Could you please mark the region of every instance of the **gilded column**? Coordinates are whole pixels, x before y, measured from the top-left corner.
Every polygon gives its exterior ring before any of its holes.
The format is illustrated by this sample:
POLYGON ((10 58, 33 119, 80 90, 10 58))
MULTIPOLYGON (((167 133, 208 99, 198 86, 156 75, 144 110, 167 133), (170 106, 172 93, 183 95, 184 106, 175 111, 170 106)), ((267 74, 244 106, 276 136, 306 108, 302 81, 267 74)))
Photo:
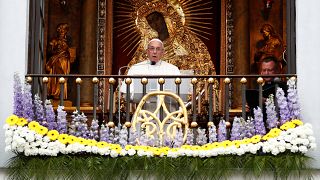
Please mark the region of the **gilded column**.
MULTIPOLYGON (((80 68, 79 70, 80 74, 86 75, 93 74, 97 74, 97 46, 96 42, 97 26, 97 1, 87 0, 82 0, 81 33, 81 38, 80 43, 81 41, 80 58, 80 68)), ((81 87, 81 106, 92 106, 93 98, 93 90, 92 79, 84 78, 81 87)))

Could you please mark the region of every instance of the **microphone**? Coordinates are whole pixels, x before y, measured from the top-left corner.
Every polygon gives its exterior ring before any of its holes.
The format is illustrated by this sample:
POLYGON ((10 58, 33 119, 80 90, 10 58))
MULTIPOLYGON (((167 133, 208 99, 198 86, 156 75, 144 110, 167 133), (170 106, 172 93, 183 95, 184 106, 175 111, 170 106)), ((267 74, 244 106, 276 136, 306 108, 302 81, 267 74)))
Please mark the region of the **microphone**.
POLYGON ((155 65, 157 63, 155 61, 151 61, 150 63, 151 65, 155 65))

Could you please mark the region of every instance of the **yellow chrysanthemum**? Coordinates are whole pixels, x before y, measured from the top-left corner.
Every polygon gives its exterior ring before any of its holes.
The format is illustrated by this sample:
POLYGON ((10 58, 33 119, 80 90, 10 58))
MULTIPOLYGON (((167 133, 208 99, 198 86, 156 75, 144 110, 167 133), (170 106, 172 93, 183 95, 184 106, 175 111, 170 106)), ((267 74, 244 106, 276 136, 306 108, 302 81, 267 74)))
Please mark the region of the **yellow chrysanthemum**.
POLYGON ((184 145, 182 146, 181 147, 181 148, 186 149, 191 149, 191 146, 189 145, 184 145))
POLYGON ((6 123, 10 125, 11 126, 15 125, 16 124, 18 120, 18 116, 14 115, 9 116, 6 120, 6 123))
POLYGON ((48 128, 47 128, 43 126, 39 125, 36 129, 35 131, 39 134, 44 135, 48 132, 48 128))
POLYGON ((39 123, 35 121, 31 121, 28 125, 29 129, 36 131, 36 129, 41 125, 39 123))
POLYGON ((47 136, 51 139, 49 140, 55 141, 59 136, 59 132, 56 130, 51 130, 49 132, 48 130, 47 136))
POLYGON ((217 148, 221 147, 221 144, 219 142, 216 142, 212 143, 212 145, 213 148, 217 148))
POLYGON ((191 146, 191 150, 200 150, 201 149, 200 146, 196 145, 195 146, 191 146))
POLYGON ((261 138, 264 140, 268 140, 272 138, 274 138, 269 134, 267 134, 261 138))
POLYGON ((88 146, 96 146, 97 145, 97 141, 92 139, 89 139, 88 142, 88 146))
POLYGON ((202 149, 205 150, 209 150, 210 148, 210 144, 206 144, 202 146, 202 149))
POLYGON ((103 141, 101 141, 97 143, 97 147, 100 148, 104 148, 108 146, 108 143, 103 141))
POLYGON ((290 128, 288 124, 286 123, 281 126, 280 127, 281 130, 288 130, 290 128))
POLYGON ((128 150, 133 148, 133 146, 131 145, 126 145, 125 148, 125 150, 128 150))
POLYGON ((233 145, 234 145, 231 141, 227 140, 226 140, 222 142, 221 141, 221 146, 224 147, 229 147, 233 145))
POLYGON ((234 140, 232 141, 235 147, 236 146, 238 149, 240 147, 241 143, 241 141, 239 140, 234 140))
POLYGON ((19 126, 24 126, 29 123, 28 122, 25 118, 24 118, 18 118, 17 122, 15 123, 19 126))
POLYGON ((260 142, 261 138, 261 135, 256 135, 252 137, 250 138, 252 139, 250 139, 253 144, 255 144, 259 142, 260 142))
POLYGON ((87 139, 83 138, 78 138, 78 142, 83 145, 88 145, 89 141, 87 139))
POLYGON ((154 148, 153 150, 153 154, 157 156, 161 155, 162 152, 161 151, 159 148, 154 148))
POLYGON ((66 144, 69 142, 69 135, 67 134, 60 134, 58 138, 58 139, 61 143, 66 144))
POLYGON ((252 143, 251 140, 251 139, 246 138, 242 140, 241 139, 242 144, 248 144, 252 143))
POLYGON ((291 121, 293 123, 299 126, 304 124, 303 123, 302 121, 298 119, 295 119, 291 121))
POLYGON ((73 144, 77 142, 79 142, 78 138, 72 135, 69 135, 69 139, 68 137, 69 142, 67 143, 72 144, 73 144))
POLYGON ((168 154, 169 148, 167 147, 163 147, 159 149, 161 150, 160 151, 166 155, 168 154))

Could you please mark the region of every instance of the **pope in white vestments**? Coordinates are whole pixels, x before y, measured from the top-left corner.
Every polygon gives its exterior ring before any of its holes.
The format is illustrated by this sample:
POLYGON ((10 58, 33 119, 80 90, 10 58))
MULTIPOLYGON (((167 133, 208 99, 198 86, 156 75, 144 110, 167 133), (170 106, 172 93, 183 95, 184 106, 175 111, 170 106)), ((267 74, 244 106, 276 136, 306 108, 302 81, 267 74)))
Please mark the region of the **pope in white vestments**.
MULTIPOLYGON (((174 65, 166 62, 160 59, 164 53, 164 49, 162 41, 158 39, 152 39, 149 43, 147 48, 148 60, 138 63, 132 66, 128 71, 127 75, 180 75, 179 68, 174 65)), ((142 94, 142 88, 141 79, 136 78, 132 80, 132 84, 131 82, 130 88, 131 100, 133 100, 135 93, 142 94)), ((148 79, 147 92, 155 90, 159 90, 158 79, 148 79)), ((174 84, 174 78, 166 79, 165 88, 164 90, 171 90, 175 89, 174 84), (165 89, 169 87, 171 89, 165 89)), ((126 94, 126 84, 123 82, 121 86, 121 92, 126 94)))

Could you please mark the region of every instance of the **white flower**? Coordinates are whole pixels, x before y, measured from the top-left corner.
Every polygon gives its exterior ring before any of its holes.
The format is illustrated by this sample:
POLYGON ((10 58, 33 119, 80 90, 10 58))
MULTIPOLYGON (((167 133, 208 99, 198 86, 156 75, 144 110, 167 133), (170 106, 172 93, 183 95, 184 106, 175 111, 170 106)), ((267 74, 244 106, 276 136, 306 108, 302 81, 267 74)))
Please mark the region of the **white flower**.
POLYGON ((113 159, 114 158, 118 157, 119 153, 118 155, 117 151, 113 150, 111 150, 110 155, 113 159))
POLYGON ((142 150, 138 150, 137 153, 138 156, 144 156, 145 154, 146 153, 142 150))
POLYGON ((315 141, 315 137, 311 136, 308 136, 308 139, 310 143, 314 143, 315 141))
POLYGON ((296 151, 297 153, 299 149, 298 146, 295 145, 291 147, 291 152, 295 153, 296 151))
POLYGON ((279 154, 280 152, 278 148, 273 148, 271 151, 272 154, 275 155, 279 154))
POLYGON ((128 151, 128 155, 131 156, 135 155, 136 154, 136 150, 132 149, 129 149, 128 151))
POLYGON ((36 133, 35 136, 36 141, 37 140, 41 140, 42 142, 43 135, 36 133))
POLYGON ((5 137, 12 137, 14 133, 14 131, 10 129, 9 129, 5 131, 5 137))
POLYGON ((306 153, 308 150, 306 146, 299 146, 299 151, 303 153, 306 153))
POLYGON ((48 136, 44 136, 42 140, 44 141, 42 142, 48 142, 46 143, 50 142, 50 138, 48 136))
POLYGON ((25 137, 28 142, 32 142, 35 141, 35 138, 34 134, 28 133, 27 132, 25 137))
POLYGON ((98 149, 100 149, 96 146, 92 146, 92 153, 97 154, 98 153, 98 149))

